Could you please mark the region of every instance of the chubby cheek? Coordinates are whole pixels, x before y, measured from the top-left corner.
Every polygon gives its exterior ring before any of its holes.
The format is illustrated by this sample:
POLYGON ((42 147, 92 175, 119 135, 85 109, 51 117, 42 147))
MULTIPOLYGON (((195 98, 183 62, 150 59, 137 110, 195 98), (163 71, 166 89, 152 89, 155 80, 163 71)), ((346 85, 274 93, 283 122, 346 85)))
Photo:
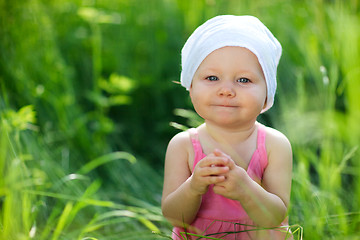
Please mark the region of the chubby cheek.
POLYGON ((189 90, 189 95, 192 103, 194 107, 197 105, 200 99, 199 99, 197 91, 193 89, 195 88, 191 87, 189 90))
POLYGON ((194 110, 196 111, 199 116, 204 117, 202 112, 203 110, 203 109, 199 103, 196 98, 191 98, 191 99, 193 106, 194 110))
POLYGON ((203 118, 206 117, 203 115, 207 112, 206 111, 204 107, 205 103, 203 98, 198 94, 194 91, 190 89, 190 95, 191 101, 195 110, 199 116, 203 118))
POLYGON ((252 100, 253 98, 253 105, 255 106, 259 106, 257 107, 260 111, 263 110, 265 108, 266 102, 267 97, 266 90, 264 91, 257 91, 253 92, 252 96, 253 94, 252 100))

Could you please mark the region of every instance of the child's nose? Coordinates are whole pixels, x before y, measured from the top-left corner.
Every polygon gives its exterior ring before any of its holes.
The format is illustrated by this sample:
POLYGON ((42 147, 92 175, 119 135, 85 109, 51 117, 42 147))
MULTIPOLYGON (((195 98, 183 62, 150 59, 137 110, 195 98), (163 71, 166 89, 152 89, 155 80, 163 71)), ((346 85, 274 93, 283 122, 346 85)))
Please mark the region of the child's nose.
POLYGON ((231 84, 227 84, 222 86, 221 87, 219 90, 218 94, 219 96, 230 97, 234 97, 236 94, 232 86, 229 85, 231 84))

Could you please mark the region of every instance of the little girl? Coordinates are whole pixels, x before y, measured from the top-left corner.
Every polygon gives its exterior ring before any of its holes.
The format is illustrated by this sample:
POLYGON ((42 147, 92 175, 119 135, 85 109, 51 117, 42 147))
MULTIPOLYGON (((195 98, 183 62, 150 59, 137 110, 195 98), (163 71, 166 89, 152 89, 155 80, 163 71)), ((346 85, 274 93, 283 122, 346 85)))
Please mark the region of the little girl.
POLYGON ((276 86, 276 72, 281 53, 281 45, 268 29, 257 18, 250 16, 236 16, 224 15, 210 19, 194 31, 185 44, 182 50, 182 63, 181 84, 189 90, 191 100, 197 113, 206 121, 197 128, 182 132, 173 137, 168 146, 165 161, 165 171, 162 204, 163 215, 174 225, 173 239, 199 239, 199 234, 218 239, 285 239, 289 234, 286 227, 287 221, 286 217, 290 199, 292 168, 292 153, 290 144, 286 137, 278 131, 261 124, 256 120, 259 114, 269 109, 273 104, 276 86), (272 228, 282 226, 281 230, 256 230, 272 228))

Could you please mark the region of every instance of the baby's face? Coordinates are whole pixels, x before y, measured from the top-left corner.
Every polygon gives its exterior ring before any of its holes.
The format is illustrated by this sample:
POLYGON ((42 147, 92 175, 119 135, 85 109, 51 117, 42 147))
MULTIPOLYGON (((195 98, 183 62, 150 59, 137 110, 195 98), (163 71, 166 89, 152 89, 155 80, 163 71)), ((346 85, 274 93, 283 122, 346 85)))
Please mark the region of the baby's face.
POLYGON ((190 94, 194 107, 198 114, 206 120, 229 126, 254 122, 264 107, 266 99, 266 84, 264 74, 256 56, 252 52, 245 48, 239 47, 223 47, 212 52, 204 59, 195 73, 190 90, 190 94))

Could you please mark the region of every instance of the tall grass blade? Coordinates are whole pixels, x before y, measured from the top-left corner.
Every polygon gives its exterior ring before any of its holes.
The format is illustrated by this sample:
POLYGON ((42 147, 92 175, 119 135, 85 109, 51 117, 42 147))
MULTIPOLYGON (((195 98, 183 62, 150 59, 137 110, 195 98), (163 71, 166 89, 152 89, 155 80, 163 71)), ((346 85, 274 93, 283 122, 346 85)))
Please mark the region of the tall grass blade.
POLYGON ((71 213, 73 208, 73 204, 72 202, 68 202, 65 207, 60 217, 56 227, 54 231, 54 233, 51 239, 53 240, 57 240, 61 234, 65 227, 69 217, 71 213))
POLYGON ((121 159, 127 160, 132 163, 134 163, 136 162, 136 158, 132 155, 126 152, 113 152, 100 157, 93 160, 83 166, 78 172, 78 174, 86 174, 98 167, 109 162, 121 159))

